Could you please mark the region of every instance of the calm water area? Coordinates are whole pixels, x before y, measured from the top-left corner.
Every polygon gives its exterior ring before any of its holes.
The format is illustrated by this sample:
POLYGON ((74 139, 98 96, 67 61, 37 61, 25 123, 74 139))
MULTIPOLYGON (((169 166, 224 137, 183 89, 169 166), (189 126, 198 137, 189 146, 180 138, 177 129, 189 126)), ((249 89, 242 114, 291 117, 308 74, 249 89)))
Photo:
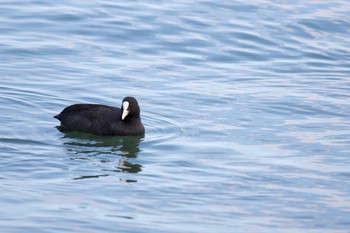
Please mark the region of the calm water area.
POLYGON ((2 0, 0 6, 0 232, 50 233, 55 232, 128 232, 132 233, 157 232, 350 232, 350 0, 291 1, 241 0, 218 1, 210 0, 129 1, 95 0, 84 1, 2 0), (73 103, 100 103, 119 107, 124 96, 135 96, 139 103, 146 132, 145 137, 101 137, 75 132, 60 132, 57 128, 59 122, 52 117, 73 103))

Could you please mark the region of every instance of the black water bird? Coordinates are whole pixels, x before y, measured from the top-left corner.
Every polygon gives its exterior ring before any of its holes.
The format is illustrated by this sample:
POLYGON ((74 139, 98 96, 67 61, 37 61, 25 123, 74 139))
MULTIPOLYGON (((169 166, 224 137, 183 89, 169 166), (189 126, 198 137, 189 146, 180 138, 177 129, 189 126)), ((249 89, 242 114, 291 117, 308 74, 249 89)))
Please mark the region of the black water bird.
POLYGON ((122 102, 121 108, 98 104, 75 104, 67 107, 59 114, 53 117, 59 119, 63 130, 84 132, 102 136, 112 135, 121 136, 140 136, 144 134, 145 130, 140 117, 140 108, 137 101, 134 97, 125 97, 122 102))

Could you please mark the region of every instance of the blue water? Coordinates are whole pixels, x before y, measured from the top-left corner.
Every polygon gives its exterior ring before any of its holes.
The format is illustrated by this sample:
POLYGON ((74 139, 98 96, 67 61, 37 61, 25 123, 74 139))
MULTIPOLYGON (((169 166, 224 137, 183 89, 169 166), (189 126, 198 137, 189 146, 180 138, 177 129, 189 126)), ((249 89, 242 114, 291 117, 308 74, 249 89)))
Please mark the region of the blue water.
POLYGON ((0 2, 0 232, 251 232, 349 232, 350 226, 350 0, 293 1, 216 1, 210 0, 146 1, 80 1, 5 0, 0 2), (135 96, 141 107, 142 120, 146 129, 145 137, 99 137, 75 132, 63 133, 56 129, 59 123, 53 116, 69 105, 76 103, 97 103, 120 106, 123 98, 128 95, 135 96))

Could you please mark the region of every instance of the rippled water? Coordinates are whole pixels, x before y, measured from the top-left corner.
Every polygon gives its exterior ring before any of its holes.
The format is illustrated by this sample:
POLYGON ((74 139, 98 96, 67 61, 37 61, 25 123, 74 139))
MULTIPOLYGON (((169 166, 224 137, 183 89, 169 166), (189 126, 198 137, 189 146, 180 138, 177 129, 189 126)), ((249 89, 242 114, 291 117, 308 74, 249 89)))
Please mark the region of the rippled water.
POLYGON ((345 0, 321 1, 268 1, 264 0, 244 1, 94 1, 5 1, 0 2, 0 191, 0 232, 347 232, 350 228, 350 127, 349 123, 350 109, 350 2, 345 0), (100 137, 74 132, 64 134, 57 130, 58 121, 51 118, 66 106, 79 102, 99 103, 120 106, 122 98, 128 95, 135 96, 139 102, 146 131, 145 137, 100 137))

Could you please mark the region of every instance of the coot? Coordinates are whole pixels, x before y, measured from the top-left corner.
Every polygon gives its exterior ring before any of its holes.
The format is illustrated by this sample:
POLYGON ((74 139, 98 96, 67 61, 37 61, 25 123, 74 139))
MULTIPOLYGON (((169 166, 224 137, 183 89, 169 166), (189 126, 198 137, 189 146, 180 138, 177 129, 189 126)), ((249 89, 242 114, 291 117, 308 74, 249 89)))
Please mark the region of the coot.
POLYGON ((124 97, 121 108, 98 104, 75 104, 67 107, 59 114, 53 117, 59 119, 64 130, 73 131, 78 131, 102 136, 107 135, 130 136, 138 136, 144 134, 145 130, 140 117, 140 109, 137 100, 133 97, 124 97))

